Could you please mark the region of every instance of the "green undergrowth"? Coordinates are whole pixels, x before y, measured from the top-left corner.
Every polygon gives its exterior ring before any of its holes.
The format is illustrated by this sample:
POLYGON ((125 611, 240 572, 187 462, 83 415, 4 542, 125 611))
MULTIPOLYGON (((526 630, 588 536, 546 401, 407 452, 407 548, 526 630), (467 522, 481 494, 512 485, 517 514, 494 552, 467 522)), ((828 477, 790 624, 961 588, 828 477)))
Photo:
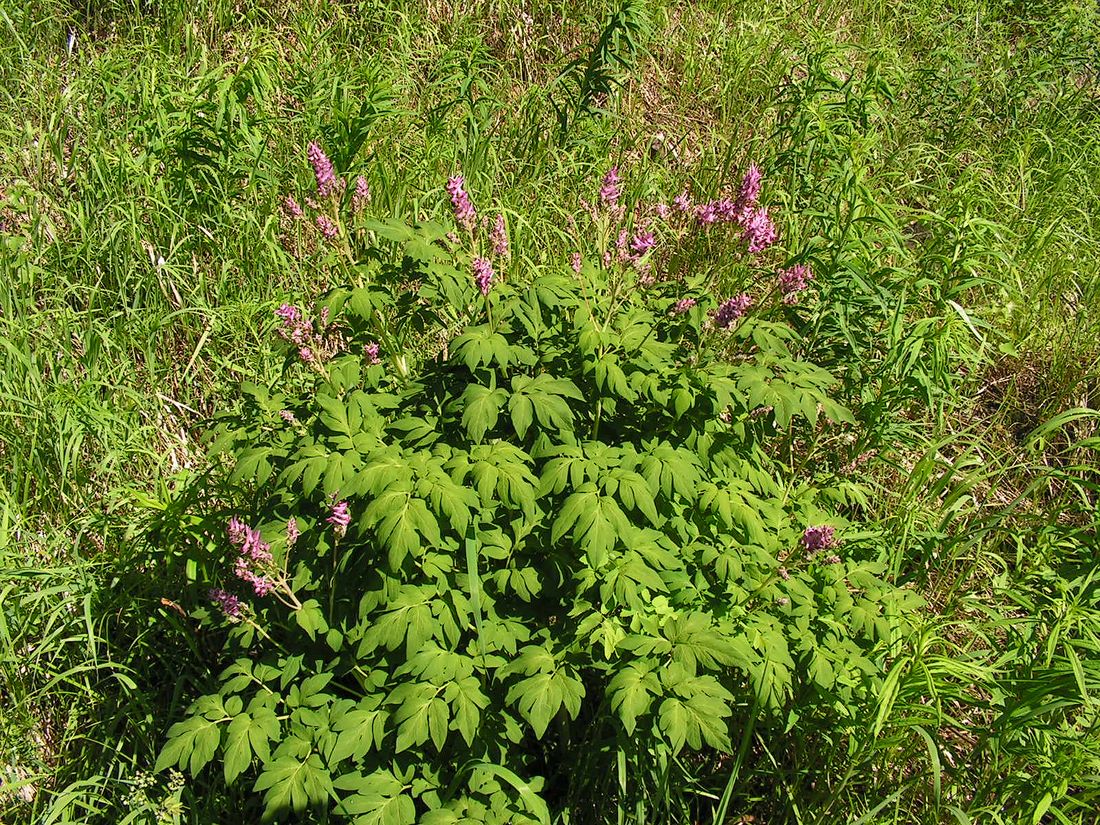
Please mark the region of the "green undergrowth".
MULTIPOLYGON (((1092 822, 1100 802, 1100 740, 1097 735, 1097 394, 1100 389, 1100 166, 1097 13, 1093 4, 989 2, 817 3, 406 3, 36 2, 0 5, 0 464, 0 803, 3 822, 254 822, 265 794, 211 766, 201 772, 153 771, 171 728, 228 664, 197 577, 149 536, 211 466, 206 447, 213 416, 250 409, 241 384, 276 388, 289 372, 272 313, 284 302, 305 306, 350 284, 346 265, 282 211, 283 198, 312 188, 305 146, 317 139, 345 177, 368 179, 372 215, 412 226, 451 220, 445 181, 461 173, 478 208, 505 216, 511 248, 510 289, 567 272, 583 198, 594 202, 604 172, 618 164, 629 203, 673 198, 685 184, 696 202, 719 197, 752 160, 760 166, 780 241, 758 269, 745 268, 740 247, 708 235, 682 257, 711 287, 700 299, 758 291, 775 268, 806 263, 815 279, 797 307, 777 307, 792 359, 826 371, 831 402, 852 412, 850 424, 784 426, 760 447, 776 477, 847 492, 832 514, 876 539, 865 549, 883 581, 922 600, 879 651, 865 694, 830 712, 793 694, 762 713, 750 691, 726 673, 730 739, 703 739, 662 762, 655 747, 569 749, 580 734, 559 714, 494 781, 519 808, 538 797, 557 822, 1092 822), (577 753, 606 785, 567 782, 577 753)), ((439 335, 408 339, 418 370, 470 321, 450 318, 439 335)), ((219 512, 241 505, 226 492, 204 506, 219 512)))

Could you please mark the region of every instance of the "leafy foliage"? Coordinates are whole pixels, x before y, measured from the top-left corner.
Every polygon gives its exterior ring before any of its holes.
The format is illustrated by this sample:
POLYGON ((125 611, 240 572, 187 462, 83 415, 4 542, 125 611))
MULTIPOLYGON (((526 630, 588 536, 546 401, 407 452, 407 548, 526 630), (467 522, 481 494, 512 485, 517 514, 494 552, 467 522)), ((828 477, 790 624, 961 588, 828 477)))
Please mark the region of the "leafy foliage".
MULTIPOLYGON (((845 522, 825 507, 844 494, 787 474, 768 453, 768 442, 789 431, 842 426, 852 415, 828 396, 831 375, 792 356, 776 321, 750 315, 731 331, 714 326, 709 273, 651 283, 638 267, 615 265, 513 275, 482 296, 464 273, 468 253, 437 224, 367 223, 378 245, 350 284, 330 289, 315 304, 316 328, 340 344, 302 376, 293 366, 277 387, 244 386, 245 407, 219 423, 214 447, 232 459, 231 487, 218 494, 238 501, 273 555, 275 591, 231 612, 225 654, 237 657, 221 675, 217 692, 201 697, 172 729, 157 766, 198 771, 219 758, 226 781, 249 779, 269 819, 310 808, 330 808, 358 823, 431 821, 546 822, 548 798, 567 791, 578 752, 607 754, 603 774, 659 753, 731 749, 737 721, 752 707, 764 724, 784 724, 795 697, 802 712, 844 712, 874 690, 887 649, 901 636, 919 597, 888 584, 873 540, 852 540, 838 556, 817 552, 802 536, 811 525, 845 522), (375 341, 436 340, 450 329, 435 355, 410 366, 404 348, 376 356, 375 341), (683 294, 697 296, 689 312, 678 311, 683 294)), ((224 585, 232 559, 223 513, 209 510, 178 549, 206 585, 224 585)))

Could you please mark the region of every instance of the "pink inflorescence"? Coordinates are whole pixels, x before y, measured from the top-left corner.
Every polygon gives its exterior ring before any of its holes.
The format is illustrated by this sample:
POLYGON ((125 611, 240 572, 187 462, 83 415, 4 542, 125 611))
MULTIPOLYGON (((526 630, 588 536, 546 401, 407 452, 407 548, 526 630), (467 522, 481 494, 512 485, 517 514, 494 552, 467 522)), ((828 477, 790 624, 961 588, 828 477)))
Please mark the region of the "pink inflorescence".
POLYGON ((314 141, 309 144, 307 151, 307 157, 313 168, 316 180, 318 197, 324 198, 336 192, 338 186, 332 162, 321 148, 318 142, 314 141))
POLYGON ((450 196, 456 221, 467 230, 472 230, 476 220, 476 212, 464 185, 464 178, 460 175, 452 177, 447 181, 446 189, 450 196))
POLYGON ((318 215, 315 220, 317 228, 325 239, 330 241, 336 238, 338 234, 338 229, 335 223, 328 217, 324 215, 318 215))
POLYGON ((304 213, 302 209, 293 196, 287 195, 284 199, 283 204, 283 208, 286 214, 291 218, 298 219, 302 217, 304 213))
POLYGON ((758 253, 774 244, 777 238, 777 229, 768 214, 767 207, 751 210, 745 221, 743 236, 748 245, 748 251, 754 254, 758 253))
POLYGON ((373 342, 364 346, 364 355, 367 359, 370 365, 376 365, 381 363, 380 352, 380 347, 378 343, 373 342))
POLYGON ((787 269, 778 269, 778 280, 783 302, 785 304, 791 305, 797 303, 799 299, 799 293, 803 291, 808 287, 809 281, 813 280, 813 274, 809 267, 803 264, 799 264, 787 269))
POLYGON ((235 517, 230 520, 227 530, 230 542, 240 554, 235 563, 234 570, 237 577, 249 584, 257 596, 267 595, 274 587, 273 582, 266 576, 256 570, 271 564, 273 559, 270 549, 270 545, 263 541, 259 531, 243 523, 235 517))
POLYGON ((676 315, 684 314, 697 304, 696 298, 681 298, 674 306, 672 309, 672 313, 676 315))
POLYGON ((494 222, 490 235, 490 239, 494 255, 501 258, 507 258, 509 254, 509 242, 504 218, 502 214, 498 214, 494 222))
POLYGON ((657 245, 657 241, 655 235, 652 231, 640 231, 635 233, 630 242, 630 247, 634 254, 639 257, 645 254, 657 245))
POLYGON ((576 274, 580 274, 582 269, 582 257, 580 252, 573 252, 570 257, 570 266, 576 274))
POLYGON ((742 317, 753 303, 752 298, 746 293, 742 293, 723 302, 713 313, 714 324, 718 327, 724 329, 729 328, 734 321, 742 317))
POLYGON ((293 546, 296 542, 300 535, 300 530, 296 518, 292 516, 288 518, 286 529, 287 546, 293 546))
POLYGON ((330 514, 325 521, 340 530, 345 530, 350 525, 351 519, 349 506, 347 501, 340 501, 333 506, 330 514))
POLYGON ((488 295, 491 288, 494 276, 494 271, 491 262, 487 259, 482 257, 478 257, 473 260, 472 265, 475 283, 483 295, 488 295))
POLYGON ((621 196, 621 185, 619 173, 617 166, 612 166, 605 174, 602 179, 599 193, 601 201, 608 206, 615 206, 621 196))
POLYGON ((361 175, 357 177, 355 187, 352 196, 352 207, 355 212, 360 212, 371 201, 371 194, 368 182, 365 177, 361 175))
POLYGON ((277 331, 279 336, 285 340, 300 346, 302 346, 313 337, 313 327, 312 322, 304 318, 300 309, 292 305, 284 304, 275 311, 275 315, 282 321, 281 326, 277 331))
POLYGON ((687 189, 686 189, 673 199, 673 208, 680 213, 687 213, 693 210, 693 204, 687 189))
POLYGON ((736 204, 739 211, 743 213, 757 205, 761 188, 762 174, 758 166, 754 163, 750 163, 741 183, 736 204))
POLYGON ((280 417, 287 423, 292 425, 296 423, 297 421, 296 417, 292 411, 286 409, 282 409, 279 413, 280 417))
POLYGON ((232 619, 239 619, 242 613, 242 603, 238 597, 220 588, 214 588, 209 591, 208 595, 211 601, 215 603, 226 617, 232 619))
POLYGON ((835 534, 835 529, 832 525, 808 526, 804 532, 802 539, 803 546, 809 552, 816 552, 823 549, 833 549, 839 544, 835 534))

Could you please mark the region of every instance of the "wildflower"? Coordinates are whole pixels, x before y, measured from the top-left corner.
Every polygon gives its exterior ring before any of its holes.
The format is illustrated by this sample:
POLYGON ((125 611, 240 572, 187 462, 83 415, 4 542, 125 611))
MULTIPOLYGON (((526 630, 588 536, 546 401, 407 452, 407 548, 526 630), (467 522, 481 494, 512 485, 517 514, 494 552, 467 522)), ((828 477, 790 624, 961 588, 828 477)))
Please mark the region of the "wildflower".
POLYGON ((279 414, 282 419, 289 424, 294 425, 297 421, 296 416, 289 410, 284 409, 280 410, 279 414))
POLYGON ((364 353, 370 365, 375 365, 381 363, 380 354, 380 348, 378 343, 373 342, 364 346, 364 353))
POLYGON ((255 562, 263 564, 269 563, 272 559, 272 555, 270 551, 270 545, 262 540, 260 532, 250 527, 246 527, 246 539, 240 549, 242 557, 249 557, 255 562))
POLYGON ((300 530, 298 526, 296 518, 292 516, 287 520, 286 531, 287 545, 292 546, 295 544, 300 535, 300 530))
POLYGON ((582 257, 580 252, 573 252, 570 258, 570 264, 575 273, 580 274, 582 269, 582 257))
POLYGON ((735 202, 728 198, 723 198, 713 203, 718 221, 729 223, 738 222, 739 214, 737 206, 735 202))
POLYGON ((476 212, 467 192, 464 187, 464 178, 460 176, 454 176, 447 180, 446 189, 450 196, 456 221, 467 230, 472 230, 475 224, 476 212))
POLYGON ((655 207, 655 212, 661 220, 667 220, 671 212, 669 205, 665 203, 658 203, 655 207))
POLYGON ((692 202, 687 189, 684 189, 680 194, 673 199, 673 206, 676 211, 682 213, 686 213, 692 211, 692 202))
POLYGON ((488 295, 490 290, 494 275, 492 264, 488 259, 482 257, 478 257, 473 260, 472 268, 473 266, 474 279, 476 284, 483 295, 488 295))
POLYGON ((636 233, 631 241, 630 246, 631 249, 638 257, 643 255, 656 246, 657 242, 653 231, 641 231, 636 233))
POLYGON ((629 238, 629 233, 625 228, 618 233, 616 244, 616 248, 623 251, 627 246, 629 238))
POLYGON ((319 325, 323 328, 327 326, 329 321, 330 316, 330 312, 329 307, 325 306, 321 308, 319 316, 319 325))
POLYGON ((830 549, 839 545, 835 535, 835 529, 832 525, 809 526, 805 530, 802 538, 802 542, 805 549, 810 552, 815 552, 822 549, 830 549))
POLYGON ((338 536, 342 537, 346 532, 348 526, 350 525, 351 519, 349 507, 347 501, 340 501, 333 506, 330 514, 326 521, 333 526, 338 536))
POLYGON ((368 182, 365 177, 361 175, 357 177, 354 191, 352 195, 352 207, 355 212, 359 212, 371 201, 371 195, 368 182))
POLYGON ((834 554, 830 554, 823 559, 824 564, 833 565, 840 564, 842 560, 838 555, 834 554))
POLYGON ((740 210, 744 212, 755 207, 758 201, 762 178, 762 173, 755 163, 750 163, 741 183, 737 200, 737 204, 740 210))
POLYGON ((328 197, 336 191, 338 186, 332 162, 323 151, 318 143, 315 141, 310 143, 307 152, 307 156, 313 168, 316 180, 318 196, 322 198, 328 197))
POLYGON ((813 274, 809 267, 803 264, 799 264, 787 269, 779 269, 778 274, 779 286, 784 304, 792 305, 798 302, 798 294, 806 289, 809 281, 813 280, 813 274))
POLYGON ((695 211, 696 217, 700 224, 707 225, 714 224, 718 219, 718 212, 716 203, 712 201, 707 203, 696 206, 695 211))
POLYGON ((777 238, 777 231, 768 214, 767 206, 762 208, 751 210, 745 222, 743 237, 747 241, 749 252, 755 254, 774 244, 777 238))
POLYGON ((777 598, 776 602, 778 606, 783 607, 789 606, 790 602, 789 598, 784 596, 777 598))
POLYGON ((746 292, 724 301, 713 314, 714 323, 718 328, 728 329, 733 322, 744 315, 753 302, 752 298, 746 292))
POLYGON ((600 198, 603 203, 609 206, 615 206, 621 195, 621 186, 619 174, 617 166, 612 166, 605 174, 602 179, 600 191, 600 198))
POLYGON ((285 212, 289 217, 296 219, 301 218, 304 214, 302 209, 293 196, 287 195, 284 199, 282 206, 285 212))
POLYGON ((780 567, 777 571, 778 575, 785 581, 790 580, 790 574, 788 570, 784 567, 780 567))
POLYGON ((304 346, 299 349, 299 356, 302 361, 307 364, 315 362, 315 356, 311 348, 304 346))
POLYGON ((237 619, 241 616, 242 610, 242 605, 240 599, 236 596, 220 588, 214 588, 209 591, 208 595, 211 601, 218 605, 224 615, 230 619, 237 619))
POLYGON ((227 530, 228 536, 231 544, 235 546, 243 546, 248 537, 248 527, 235 516, 229 520, 227 530))
POLYGON ((696 299, 688 297, 680 299, 674 306, 672 309, 672 314, 677 315, 683 314, 696 305, 696 299))
POLYGON ((288 324, 297 324, 301 319, 301 312, 297 307, 284 303, 275 311, 275 315, 288 324))
POLYGON ((318 215, 315 222, 317 227, 325 239, 330 241, 336 238, 338 234, 338 230, 335 224, 331 219, 324 215, 318 215))
POLYGON ((496 218, 490 234, 490 239, 492 246, 494 255, 501 258, 507 258, 509 254, 509 243, 504 218, 502 214, 498 214, 496 218))

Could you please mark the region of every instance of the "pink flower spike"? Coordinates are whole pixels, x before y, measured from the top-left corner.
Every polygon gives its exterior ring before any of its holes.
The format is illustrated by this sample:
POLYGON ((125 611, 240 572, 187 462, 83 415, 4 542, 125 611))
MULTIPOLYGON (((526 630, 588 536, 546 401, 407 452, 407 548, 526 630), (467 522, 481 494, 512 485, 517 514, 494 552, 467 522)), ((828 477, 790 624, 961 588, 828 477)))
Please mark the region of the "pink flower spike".
POLYGON ((244 546, 248 538, 250 528, 234 516, 229 521, 227 531, 230 543, 235 546, 240 547, 244 546))
POLYGON ((300 535, 300 530, 296 518, 292 516, 287 521, 286 530, 287 546, 294 546, 300 535))
POLYGON ((672 310, 672 314, 677 315, 683 314, 696 305, 697 301, 693 298, 682 298, 674 306, 672 310))
POLYGON ((325 239, 330 241, 335 239, 338 234, 338 228, 331 219, 324 215, 318 215, 315 221, 317 228, 325 239))
POLYGON ((602 202, 608 206, 612 206, 616 205, 621 195, 621 186, 618 168, 617 166, 612 166, 603 177, 599 194, 602 202))
POLYGON ((364 354, 370 365, 376 365, 381 363, 380 352, 380 347, 378 343, 373 342, 364 346, 364 354))
POLYGON ((778 281, 783 303, 789 305, 797 304, 799 298, 799 293, 805 290, 814 276, 809 267, 804 264, 799 264, 790 268, 778 270, 778 281))
POLYGON ((488 295, 493 281, 494 275, 492 264, 488 259, 481 257, 476 257, 472 264, 475 282, 482 294, 483 295, 488 295))
POLYGON ((283 202, 283 208, 286 214, 291 218, 298 219, 302 217, 304 213, 302 209, 293 196, 287 195, 283 202))
POLYGON ((225 616, 232 620, 240 618, 242 611, 242 605, 240 599, 236 596, 220 588, 214 588, 209 591, 208 596, 220 609, 225 616))
POLYGON ((835 548, 839 543, 835 534, 835 527, 828 525, 806 527, 802 539, 803 545, 808 552, 815 552, 819 550, 835 548))
POLYGON ((318 196, 324 198, 336 192, 338 187, 333 164, 321 148, 318 142, 314 141, 309 144, 307 151, 307 157, 314 170, 318 196))
POLYGON ((352 195, 352 207, 355 212, 361 212, 371 199, 371 194, 368 182, 365 177, 361 175, 357 177, 354 191, 352 195))
POLYGON ((580 252, 573 252, 570 257, 570 266, 576 274, 580 274, 582 269, 582 257, 580 252))
POLYGON ((502 214, 498 214, 496 218, 490 234, 490 238, 493 250, 493 254, 500 258, 507 258, 509 255, 509 242, 504 218, 502 214))
POLYGON ((351 518, 349 506, 347 501, 340 501, 333 506, 330 515, 326 518, 327 523, 331 524, 342 535, 350 524, 351 518))
POLYGON ((456 221, 467 230, 472 230, 476 220, 476 211, 465 188, 465 182, 463 176, 459 175, 448 179, 446 189, 450 196, 456 221))
POLYGON ((639 231, 633 237, 630 244, 631 250, 640 257, 656 246, 657 242, 653 231, 639 231))
POLYGON ((752 298, 746 292, 724 301, 713 314, 715 326, 722 329, 728 329, 734 321, 742 317, 753 303, 752 298))
POLYGON ((748 245, 748 251, 753 254, 759 253, 775 243, 778 235, 776 227, 769 216, 767 206, 759 209, 752 210, 746 220, 743 236, 748 245))
POLYGON ((686 189, 673 199, 673 208, 680 213, 686 213, 692 211, 692 202, 687 189, 686 189))

